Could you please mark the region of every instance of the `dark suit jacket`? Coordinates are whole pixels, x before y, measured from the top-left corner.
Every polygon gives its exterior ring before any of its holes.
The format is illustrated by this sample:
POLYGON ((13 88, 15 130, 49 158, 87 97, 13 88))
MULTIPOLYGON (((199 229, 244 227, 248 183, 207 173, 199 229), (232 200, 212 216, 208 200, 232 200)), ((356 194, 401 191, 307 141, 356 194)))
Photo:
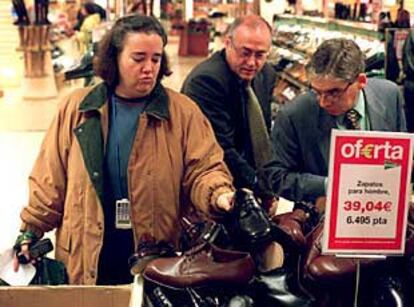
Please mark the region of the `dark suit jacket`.
MULTIPOLYGON (((293 201, 314 201, 317 197, 325 195, 325 179, 328 173, 331 130, 337 127, 336 118, 328 114, 324 109, 320 108, 315 96, 308 91, 288 104, 277 114, 272 132, 274 159, 266 168, 265 173, 274 191, 281 196, 293 201)), ((399 132, 406 131, 406 124, 403 109, 403 99, 399 89, 395 84, 389 81, 376 79, 370 79, 363 91, 366 103, 366 110, 370 123, 371 130, 380 131, 392 131, 399 132)))
MULTIPOLYGON (((252 188, 255 180, 255 167, 252 159, 251 144, 245 105, 245 90, 236 74, 231 71, 225 59, 225 54, 223 50, 215 53, 209 58, 195 67, 185 80, 181 91, 196 102, 211 122, 217 138, 225 153, 225 160, 235 180, 235 186, 252 188)), ((261 105, 266 124, 270 132, 271 120, 270 104, 276 76, 272 67, 266 64, 253 81, 253 87, 256 95, 261 105)))

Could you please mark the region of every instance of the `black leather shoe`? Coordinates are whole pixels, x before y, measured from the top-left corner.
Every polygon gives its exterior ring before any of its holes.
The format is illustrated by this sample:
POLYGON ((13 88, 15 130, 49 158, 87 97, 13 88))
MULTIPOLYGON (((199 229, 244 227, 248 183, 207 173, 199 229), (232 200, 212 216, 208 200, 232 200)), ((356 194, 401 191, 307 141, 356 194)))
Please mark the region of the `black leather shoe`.
POLYGON ((405 298, 403 292, 403 287, 402 280, 397 276, 393 276, 389 275, 387 276, 381 276, 376 282, 377 286, 374 291, 374 296, 373 300, 374 302, 373 306, 390 306, 388 307, 406 306, 405 302, 405 298))
POLYGON ((168 299, 164 292, 162 291, 160 287, 156 287, 152 292, 150 295, 151 302, 153 307, 173 307, 173 306, 172 302, 168 299))
POLYGON ((129 267, 131 271, 131 274, 135 275, 141 273, 145 268, 148 263, 153 260, 160 257, 175 257, 176 255, 173 245, 164 241, 157 242, 151 235, 147 234, 143 234, 140 239, 136 251, 128 260, 129 267))
POLYGON ((184 216, 181 220, 181 224, 183 229, 183 233, 180 240, 180 246, 182 251, 186 251, 195 246, 205 242, 211 243, 219 247, 230 249, 232 245, 231 240, 227 231, 223 225, 212 221, 203 221, 193 222, 189 219, 184 216))
POLYGON ((163 286, 149 280, 145 280, 144 285, 144 306, 153 307, 169 307, 173 306, 188 307, 221 307, 228 306, 229 299, 234 296, 233 291, 233 287, 225 289, 211 286, 200 288, 194 288, 190 287, 179 289, 174 289, 163 286))
POLYGON ((265 244, 272 241, 272 230, 270 221, 262 207, 259 204, 252 193, 242 189, 239 189, 236 193, 234 208, 233 208, 230 219, 230 226, 229 230, 233 232, 233 237, 241 241, 242 245, 253 248, 258 245, 265 244))
POLYGON ((272 271, 258 275, 253 285, 254 290, 252 289, 255 295, 255 305, 260 306, 296 306, 307 307, 314 306, 314 299, 302 290, 296 272, 295 272, 284 267, 272 271))

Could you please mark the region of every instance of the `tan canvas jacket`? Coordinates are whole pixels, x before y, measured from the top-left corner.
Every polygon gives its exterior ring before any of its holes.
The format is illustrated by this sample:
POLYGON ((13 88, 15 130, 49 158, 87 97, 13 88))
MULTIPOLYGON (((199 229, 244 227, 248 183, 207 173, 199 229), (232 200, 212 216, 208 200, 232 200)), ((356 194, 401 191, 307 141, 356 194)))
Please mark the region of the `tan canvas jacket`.
MULTIPOLYGON (((39 236, 57 227, 56 242, 56 258, 66 263, 70 284, 96 284, 98 260, 103 241, 104 230, 103 201, 103 171, 104 151, 108 127, 108 90, 106 84, 102 83, 94 87, 79 89, 67 98, 62 104, 56 117, 46 135, 29 179, 30 196, 28 206, 21 211, 22 230, 34 230, 39 236)), ((213 206, 219 193, 232 190, 232 179, 223 161, 223 153, 216 140, 210 124, 195 104, 188 97, 157 85, 147 109, 140 115, 138 130, 131 151, 128 168, 128 178, 129 196, 132 206, 133 227, 135 243, 144 232, 151 233, 156 239, 176 242, 180 231, 179 215, 193 205, 206 213, 215 213, 217 209, 213 206)))

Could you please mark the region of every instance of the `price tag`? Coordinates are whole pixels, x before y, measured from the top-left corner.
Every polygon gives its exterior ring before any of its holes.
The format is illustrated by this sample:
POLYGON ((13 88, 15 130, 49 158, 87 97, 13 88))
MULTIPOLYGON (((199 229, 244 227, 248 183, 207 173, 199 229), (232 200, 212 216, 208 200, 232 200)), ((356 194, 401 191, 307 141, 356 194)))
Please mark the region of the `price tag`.
POLYGON ((323 253, 333 254, 389 255, 402 254, 404 250, 404 242, 410 189, 409 188, 411 174, 413 138, 410 134, 400 133, 357 131, 344 131, 334 130, 332 135, 331 144, 328 187, 323 246, 323 253))

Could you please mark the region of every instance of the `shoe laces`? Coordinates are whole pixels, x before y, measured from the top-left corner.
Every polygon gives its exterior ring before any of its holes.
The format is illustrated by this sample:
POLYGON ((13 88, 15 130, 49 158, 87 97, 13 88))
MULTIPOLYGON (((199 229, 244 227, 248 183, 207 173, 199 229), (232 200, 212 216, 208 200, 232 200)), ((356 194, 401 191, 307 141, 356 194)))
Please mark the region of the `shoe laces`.
POLYGON ((206 242, 202 244, 194 247, 184 253, 184 258, 185 262, 191 262, 205 255, 209 255, 211 254, 211 250, 207 247, 209 247, 209 244, 206 242))

